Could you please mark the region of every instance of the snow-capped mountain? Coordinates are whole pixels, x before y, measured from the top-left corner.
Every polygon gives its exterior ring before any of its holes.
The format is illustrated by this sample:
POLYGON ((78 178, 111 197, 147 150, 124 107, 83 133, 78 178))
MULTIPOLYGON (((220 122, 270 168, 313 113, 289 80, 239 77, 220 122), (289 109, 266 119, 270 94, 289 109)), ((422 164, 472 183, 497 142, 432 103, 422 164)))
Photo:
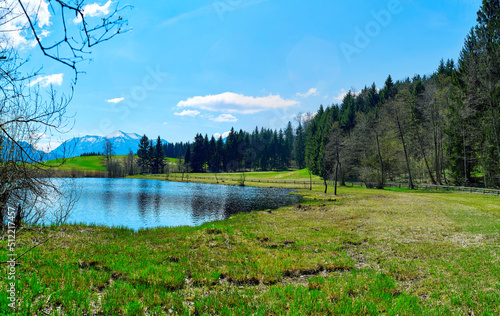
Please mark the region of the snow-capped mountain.
POLYGON ((0 139, 0 158, 3 160, 13 160, 30 162, 31 161, 38 161, 47 155, 46 153, 35 148, 30 144, 24 141, 17 140, 17 144, 13 145, 10 139, 0 136, 3 139, 0 139), (19 145, 23 149, 19 151, 19 145))
MULTIPOLYGON (((114 153, 117 155, 127 155, 131 149, 135 154, 142 136, 135 133, 125 133, 121 131, 117 131, 105 136, 99 136, 89 135, 82 137, 76 137, 68 140, 49 153, 49 159, 54 159, 64 157, 74 157, 79 156, 84 153, 97 152, 102 152, 103 150, 106 139, 110 140, 113 146, 114 153)), ((162 139, 162 143, 169 143, 162 139)), ((152 140, 155 141, 156 137, 152 140)))

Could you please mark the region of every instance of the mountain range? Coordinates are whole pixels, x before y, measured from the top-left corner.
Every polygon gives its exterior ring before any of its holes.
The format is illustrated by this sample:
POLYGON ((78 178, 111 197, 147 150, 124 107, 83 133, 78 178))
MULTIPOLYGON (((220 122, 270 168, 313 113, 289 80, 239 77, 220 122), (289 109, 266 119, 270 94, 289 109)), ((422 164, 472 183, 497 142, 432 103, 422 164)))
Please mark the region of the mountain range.
MULTIPOLYGON (((66 157, 66 158, 79 156, 85 153, 96 152, 102 152, 107 138, 113 146, 114 155, 127 155, 131 149, 134 154, 136 153, 142 136, 135 133, 126 133, 122 131, 117 131, 105 136, 101 136, 89 135, 81 137, 75 137, 65 141, 47 155, 47 160, 58 159, 56 158, 66 157)), ((168 141, 162 139, 162 144, 168 144, 168 141)))

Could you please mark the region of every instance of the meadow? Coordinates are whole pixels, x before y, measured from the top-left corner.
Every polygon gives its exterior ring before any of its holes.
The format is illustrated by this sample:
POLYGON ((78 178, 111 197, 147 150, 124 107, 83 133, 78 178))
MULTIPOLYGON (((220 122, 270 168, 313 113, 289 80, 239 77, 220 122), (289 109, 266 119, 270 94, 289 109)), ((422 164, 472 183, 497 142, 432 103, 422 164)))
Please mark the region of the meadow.
MULTIPOLYGON (((74 170, 79 171, 105 171, 106 169, 102 162, 105 157, 103 156, 85 156, 81 157, 74 157, 63 159, 50 160, 45 163, 45 166, 54 168, 60 171, 70 171, 74 170)), ((125 159, 128 155, 117 155, 112 157, 115 159, 125 159)), ((177 159, 171 158, 165 158, 167 161, 172 163, 177 162, 177 159)), ((133 156, 137 159, 137 155, 133 156)))
MULTIPOLYGON (((319 185, 312 190, 298 190, 305 198, 301 204, 272 211, 262 211, 236 215, 225 221, 213 222, 197 227, 161 228, 135 231, 121 227, 112 228, 82 225, 70 225, 23 228, 17 235, 16 253, 21 253, 42 242, 21 258, 17 267, 17 314, 80 315, 315 315, 498 315, 500 311, 500 202, 498 197, 459 193, 367 189, 359 187, 340 187, 338 196, 323 193, 319 185)), ((0 296, 0 314, 10 313, 6 294, 0 296)), ((0 241, 0 261, 7 261, 6 238, 0 241)), ((1 292, 6 293, 7 279, 1 277, 1 292)))

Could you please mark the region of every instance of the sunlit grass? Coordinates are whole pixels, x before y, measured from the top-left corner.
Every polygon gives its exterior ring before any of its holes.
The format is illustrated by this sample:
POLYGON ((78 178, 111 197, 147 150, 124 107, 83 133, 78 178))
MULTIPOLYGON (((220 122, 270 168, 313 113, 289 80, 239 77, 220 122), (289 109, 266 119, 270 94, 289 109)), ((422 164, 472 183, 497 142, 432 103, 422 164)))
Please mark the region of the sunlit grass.
MULTIPOLYGON (((48 236, 49 240, 27 254, 17 268, 19 293, 17 305, 21 315, 43 314, 67 314, 140 315, 149 314, 292 315, 325 314, 344 315, 377 314, 400 315, 498 315, 500 311, 500 201, 498 197, 459 193, 432 193, 341 187, 339 197, 321 193, 322 187, 317 187, 314 191, 304 190, 305 199, 302 204, 277 210, 237 214, 227 220, 208 223, 198 227, 159 228, 134 232, 130 229, 79 225, 39 227, 19 232, 17 252, 21 253, 48 236)), ((0 314, 8 312, 6 296, 0 294, 0 314)), ((0 242, 0 261, 6 260, 6 240, 0 242)), ((5 294, 6 280, 1 279, 1 291, 5 294)))
MULTIPOLYGON (((106 169, 102 163, 104 156, 86 156, 82 157, 76 157, 68 158, 63 160, 59 159, 47 161, 45 166, 57 167, 57 170, 67 171, 71 170, 84 171, 105 171, 106 169)), ((113 157, 113 159, 123 159, 127 157, 127 155, 118 155, 113 157)), ((173 158, 164 158, 171 163, 177 163, 178 160, 173 158)), ((134 157, 137 158, 137 156, 134 157)))

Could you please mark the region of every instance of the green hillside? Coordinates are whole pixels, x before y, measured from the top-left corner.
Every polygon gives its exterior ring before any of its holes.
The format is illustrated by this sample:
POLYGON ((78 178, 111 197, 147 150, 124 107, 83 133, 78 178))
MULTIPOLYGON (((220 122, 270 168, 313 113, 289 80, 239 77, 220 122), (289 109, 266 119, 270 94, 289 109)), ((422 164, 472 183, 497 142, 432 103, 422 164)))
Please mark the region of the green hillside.
MULTIPOLYGON (((55 167, 59 170, 68 170, 91 171, 106 171, 105 167, 102 166, 101 162, 104 156, 86 156, 84 157, 78 157, 68 158, 63 161, 61 160, 51 160, 46 162, 46 166, 55 167)), ((126 155, 118 155, 113 157, 115 159, 122 159, 128 156, 126 155)), ((177 162, 177 159, 173 158, 166 158, 167 161, 172 162, 177 162)), ((134 157, 137 158, 137 156, 134 157)))

